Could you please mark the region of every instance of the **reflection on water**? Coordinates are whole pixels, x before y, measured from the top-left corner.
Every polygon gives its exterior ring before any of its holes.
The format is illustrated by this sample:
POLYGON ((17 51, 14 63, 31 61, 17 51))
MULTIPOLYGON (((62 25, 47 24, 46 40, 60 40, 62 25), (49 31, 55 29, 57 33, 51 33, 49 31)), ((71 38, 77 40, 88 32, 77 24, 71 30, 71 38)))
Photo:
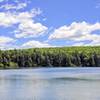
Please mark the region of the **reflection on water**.
POLYGON ((66 68, 68 69, 62 68, 54 68, 56 69, 50 68, 43 68, 41 69, 29 69, 23 70, 25 69, 19 70, 4 70, 6 71, 1 70, 0 73, 0 100, 100 100, 100 68, 90 68, 92 69, 86 68, 66 68))

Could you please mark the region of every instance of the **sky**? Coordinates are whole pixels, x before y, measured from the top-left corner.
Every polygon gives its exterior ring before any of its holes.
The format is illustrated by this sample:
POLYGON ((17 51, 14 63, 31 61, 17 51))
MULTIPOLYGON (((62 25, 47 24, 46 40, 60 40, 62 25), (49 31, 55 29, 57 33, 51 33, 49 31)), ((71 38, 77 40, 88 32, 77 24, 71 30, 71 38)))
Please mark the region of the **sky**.
POLYGON ((29 48, 54 47, 73 46, 100 46, 100 0, 0 0, 0 49, 18 49, 29 48))

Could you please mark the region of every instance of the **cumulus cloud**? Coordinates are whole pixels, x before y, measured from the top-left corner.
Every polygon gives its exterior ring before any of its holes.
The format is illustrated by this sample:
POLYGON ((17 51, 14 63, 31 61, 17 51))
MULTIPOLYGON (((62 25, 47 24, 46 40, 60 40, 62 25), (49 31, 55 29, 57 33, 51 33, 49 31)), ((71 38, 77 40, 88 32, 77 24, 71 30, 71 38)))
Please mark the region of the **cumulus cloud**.
POLYGON ((32 48, 30 47, 35 48, 50 47, 54 47, 50 45, 50 44, 38 41, 32 40, 33 41, 29 41, 23 44, 22 47, 23 48, 32 48))
POLYGON ((46 32, 48 28, 41 23, 37 22, 35 22, 35 17, 36 17, 42 13, 43 12, 39 9, 41 8, 32 8, 29 10, 23 8, 27 7, 28 5, 30 0, 15 0, 10 2, 10 0, 6 0, 5 3, 0 6, 0 9, 2 9, 0 13, 0 26, 5 27, 5 28, 16 27, 16 29, 14 28, 15 30, 11 33, 14 33, 15 37, 18 38, 34 37, 39 36, 46 32), (25 9, 24 10, 25 11, 21 10, 21 9, 25 9))
POLYGON ((8 12, 7 13, 3 12, 0 12, 0 26, 7 27, 8 27, 19 22, 18 21, 16 18, 16 15, 12 14, 8 12))
MULTIPOLYGON (((0 9, 0 27, 2 27, 6 29, 10 29, 11 30, 13 28, 12 32, 11 31, 9 32, 14 33, 12 34, 17 40, 18 42, 19 40, 19 38, 33 37, 37 37, 45 33, 48 29, 48 27, 47 27, 41 23, 35 21, 35 17, 36 17, 42 13, 43 12, 39 9, 41 8, 35 8, 23 9, 27 7, 30 1, 31 0, 11 0, 13 1, 9 0, 0 0, 1 4, 0 9)), ((51 46, 49 44, 37 41, 32 41, 25 43, 21 46, 22 45, 17 45, 13 43, 14 39, 10 37, 2 36, 0 34, 0 49, 10 49, 10 47, 13 48, 21 48, 25 47, 29 45, 31 48, 31 46, 36 47, 47 47, 51 46)))
POLYGON ((12 42, 13 40, 14 42, 14 39, 9 37, 1 36, 0 37, 0 45, 12 42))
POLYGON ((67 26, 66 25, 61 27, 57 29, 55 29, 55 30, 49 37, 49 39, 62 39, 71 40, 77 42, 86 41, 87 40, 92 42, 90 43, 96 45, 99 44, 100 46, 100 34, 97 34, 93 33, 95 34, 91 34, 95 31, 99 30, 100 32, 100 23, 90 24, 85 22, 81 22, 77 23, 78 22, 73 22, 71 25, 67 26))
POLYGON ((39 13, 40 15, 40 9, 34 9, 36 8, 32 9, 31 11, 19 12, 8 12, 10 11, 6 12, 0 12, 0 26, 8 27, 14 24, 18 24, 19 23, 20 24, 24 22, 25 21, 29 21, 33 22, 33 19, 32 18, 38 15, 39 13))
POLYGON ((40 14, 42 12, 40 11, 42 10, 38 9, 33 8, 33 9, 30 10, 32 11, 20 12, 0 12, 0 26, 6 27, 10 27, 14 25, 14 24, 18 25, 17 29, 13 32, 15 32, 15 37, 17 38, 28 37, 32 36, 30 37, 34 36, 38 36, 44 33, 48 28, 40 23, 36 23, 33 18, 40 14))
POLYGON ((27 21, 28 20, 23 21, 19 26, 17 32, 16 30, 17 34, 15 35, 17 38, 26 37, 36 37, 43 34, 45 32, 47 31, 45 30, 49 29, 45 26, 44 26, 40 23, 34 23, 30 20, 27 21), (18 35, 18 33, 19 33, 19 34, 18 35))
POLYGON ((40 35, 41 35, 46 32, 48 28, 45 26, 41 24, 43 23, 37 23, 33 20, 33 16, 34 17, 42 12, 38 9, 39 10, 34 9, 30 11, 32 12, 31 13, 25 12, 27 13, 23 12, 25 13, 20 13, 18 17, 20 19, 20 23, 17 30, 16 31, 16 35, 15 33, 16 38, 29 37, 36 37, 40 35))
POLYGON ((15 40, 13 38, 4 36, 0 36, 0 49, 8 49, 12 47, 10 46, 12 42, 13 43, 15 40))

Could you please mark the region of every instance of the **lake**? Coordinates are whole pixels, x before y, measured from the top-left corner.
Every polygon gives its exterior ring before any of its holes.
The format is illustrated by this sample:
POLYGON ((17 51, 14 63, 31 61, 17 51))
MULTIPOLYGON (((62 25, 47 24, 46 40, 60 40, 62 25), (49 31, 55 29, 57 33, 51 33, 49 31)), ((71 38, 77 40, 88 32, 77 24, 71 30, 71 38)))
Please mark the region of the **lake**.
POLYGON ((100 68, 40 68, 38 69, 27 69, 9 70, 0 70, 0 100, 100 100, 100 68))

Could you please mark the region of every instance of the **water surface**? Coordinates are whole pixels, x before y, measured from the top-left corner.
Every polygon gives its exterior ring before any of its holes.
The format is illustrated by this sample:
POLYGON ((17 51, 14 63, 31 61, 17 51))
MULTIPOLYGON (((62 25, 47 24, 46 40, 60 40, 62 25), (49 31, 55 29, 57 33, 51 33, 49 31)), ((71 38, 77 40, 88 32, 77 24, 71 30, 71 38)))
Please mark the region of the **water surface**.
POLYGON ((38 69, 28 69, 10 70, 0 70, 0 100, 100 100, 100 68, 40 68, 38 69))

